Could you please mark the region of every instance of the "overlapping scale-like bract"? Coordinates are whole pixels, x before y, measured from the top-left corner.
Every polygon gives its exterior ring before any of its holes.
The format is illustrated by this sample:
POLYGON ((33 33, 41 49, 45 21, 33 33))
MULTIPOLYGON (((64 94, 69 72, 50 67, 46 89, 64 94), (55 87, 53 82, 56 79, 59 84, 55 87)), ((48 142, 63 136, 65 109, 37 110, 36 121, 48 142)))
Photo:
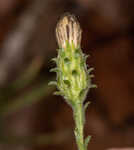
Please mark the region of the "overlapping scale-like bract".
POLYGON ((87 70, 86 61, 87 56, 86 55, 82 53, 80 46, 81 42, 81 34, 82 32, 79 24, 77 20, 73 15, 67 14, 60 19, 60 20, 57 25, 56 29, 56 33, 57 41, 59 46, 58 55, 54 60, 56 63, 57 67, 51 70, 56 72, 57 74, 57 81, 52 84, 56 84, 59 91, 55 93, 63 96, 69 104, 73 105, 75 101, 79 101, 81 102, 84 100, 87 93, 88 89, 92 87, 91 81, 91 77, 90 73, 92 69, 87 70))

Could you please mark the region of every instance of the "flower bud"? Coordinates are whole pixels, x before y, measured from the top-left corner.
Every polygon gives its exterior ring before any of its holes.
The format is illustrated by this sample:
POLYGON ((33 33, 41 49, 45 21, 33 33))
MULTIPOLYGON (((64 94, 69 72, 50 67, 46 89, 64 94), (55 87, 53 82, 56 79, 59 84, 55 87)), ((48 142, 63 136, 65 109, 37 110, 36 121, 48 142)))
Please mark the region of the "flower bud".
POLYGON ((82 51, 80 46, 81 42, 81 29, 79 24, 77 20, 74 16, 70 14, 65 14, 60 20, 57 25, 56 30, 56 36, 59 47, 58 51, 58 55, 57 57, 52 59, 56 63, 56 67, 52 69, 51 70, 51 71, 56 72, 57 76, 56 81, 53 81, 49 83, 55 85, 56 85, 58 90, 58 91, 54 94, 63 96, 68 104, 72 107, 74 115, 75 124, 76 126, 74 131, 78 148, 80 150, 87 150, 88 143, 91 137, 89 136, 85 139, 84 140, 83 128, 85 121, 85 112, 87 107, 89 103, 84 103, 87 93, 90 88, 94 87, 95 86, 91 84, 91 78, 94 76, 90 74, 93 69, 94 68, 91 68, 87 69, 86 61, 87 55, 85 55, 82 51))
POLYGON ((83 53, 80 47, 81 39, 81 29, 79 24, 77 20, 73 15, 68 14, 63 17, 62 17, 57 25, 56 31, 56 35, 59 46, 58 54, 57 58, 52 59, 56 62, 57 67, 50 70, 56 72, 57 76, 57 81, 51 82, 51 84, 57 85, 58 90, 60 90, 55 94, 61 95, 66 99, 67 103, 69 103, 72 107, 75 103, 79 102, 81 103, 84 101, 88 91, 92 86, 91 81, 91 77, 90 73, 92 69, 90 68, 88 71, 86 64, 86 60, 87 56, 83 53))
POLYGON ((77 48, 80 46, 81 40, 81 32, 82 32, 78 21, 77 21, 76 17, 70 14, 67 14, 62 17, 57 25, 56 29, 56 33, 57 41, 59 45, 60 48, 66 48, 67 41, 70 45, 74 44, 74 47, 77 48))

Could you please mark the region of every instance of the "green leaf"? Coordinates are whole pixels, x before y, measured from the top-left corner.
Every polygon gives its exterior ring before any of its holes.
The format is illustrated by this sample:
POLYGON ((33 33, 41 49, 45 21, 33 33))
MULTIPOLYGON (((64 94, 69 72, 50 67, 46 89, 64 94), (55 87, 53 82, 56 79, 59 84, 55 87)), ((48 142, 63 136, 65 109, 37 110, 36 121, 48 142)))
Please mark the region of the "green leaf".
POLYGON ((85 146, 85 150, 87 150, 88 144, 90 142, 91 138, 91 136, 87 136, 84 143, 85 146))
POLYGON ((57 58, 52 58, 51 61, 56 62, 57 62, 57 58))
POLYGON ((87 59, 87 58, 91 55, 84 55, 85 62, 87 59))
POLYGON ((94 75, 92 74, 88 76, 91 78, 94 78, 94 75))
POLYGON ((78 142, 80 138, 80 136, 77 128, 75 128, 74 133, 77 140, 76 141, 78 142))
POLYGON ((89 87, 92 88, 97 88, 97 85, 95 84, 93 84, 89 87))
POLYGON ((84 106, 84 110, 85 112, 88 106, 91 102, 89 102, 89 101, 85 103, 84 106))
POLYGON ((90 68, 87 70, 88 74, 90 74, 94 69, 95 68, 90 68))
POLYGON ((86 102, 83 107, 83 124, 85 124, 85 113, 87 108, 90 103, 91 102, 86 102))
POLYGON ((47 84, 50 85, 56 85, 57 87, 57 81, 51 81, 47 84))
POLYGON ((54 68, 50 69, 50 72, 58 72, 60 70, 57 68, 54 68))

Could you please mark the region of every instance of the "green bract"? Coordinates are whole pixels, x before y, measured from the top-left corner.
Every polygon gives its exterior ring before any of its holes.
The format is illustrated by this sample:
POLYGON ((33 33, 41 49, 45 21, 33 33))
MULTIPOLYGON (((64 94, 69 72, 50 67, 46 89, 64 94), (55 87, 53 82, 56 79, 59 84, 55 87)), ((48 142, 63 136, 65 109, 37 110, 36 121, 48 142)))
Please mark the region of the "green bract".
POLYGON ((73 105, 74 103, 74 101, 82 101, 84 100, 91 83, 90 77, 88 74, 87 68, 85 63, 86 59, 86 58, 82 53, 81 49, 79 48, 75 48, 73 43, 70 45, 67 41, 66 44, 66 48, 59 49, 58 54, 58 56, 56 60, 57 68, 55 68, 55 70, 57 74, 57 86, 60 92, 59 94, 61 94, 65 98, 67 102, 73 105))
POLYGON ((89 75, 93 68, 88 69, 87 71, 86 61, 87 55, 84 55, 81 50, 80 46, 81 38, 81 30, 78 22, 74 16, 67 14, 69 15, 64 16, 59 22, 56 29, 57 40, 60 48, 58 51, 58 57, 54 59, 53 59, 56 63, 57 67, 50 70, 57 73, 57 81, 52 83, 57 85, 57 87, 59 91, 54 94, 56 94, 64 96, 64 97, 69 104, 74 105, 75 101, 83 102, 87 93, 88 89, 92 87, 91 80, 92 75, 89 75))

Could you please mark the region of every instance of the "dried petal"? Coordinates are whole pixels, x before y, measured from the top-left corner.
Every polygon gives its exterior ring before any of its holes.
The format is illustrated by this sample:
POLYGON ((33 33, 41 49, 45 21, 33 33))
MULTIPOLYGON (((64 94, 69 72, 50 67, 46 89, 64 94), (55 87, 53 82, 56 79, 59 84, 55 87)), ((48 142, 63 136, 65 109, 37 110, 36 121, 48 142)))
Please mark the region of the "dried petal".
POLYGON ((81 39, 81 33, 82 31, 80 27, 79 23, 74 15, 68 14, 67 14, 63 16, 58 23, 56 29, 56 33, 57 41, 59 45, 60 48, 66 48, 66 45, 67 41, 70 45, 74 44, 75 48, 80 47, 81 39))

